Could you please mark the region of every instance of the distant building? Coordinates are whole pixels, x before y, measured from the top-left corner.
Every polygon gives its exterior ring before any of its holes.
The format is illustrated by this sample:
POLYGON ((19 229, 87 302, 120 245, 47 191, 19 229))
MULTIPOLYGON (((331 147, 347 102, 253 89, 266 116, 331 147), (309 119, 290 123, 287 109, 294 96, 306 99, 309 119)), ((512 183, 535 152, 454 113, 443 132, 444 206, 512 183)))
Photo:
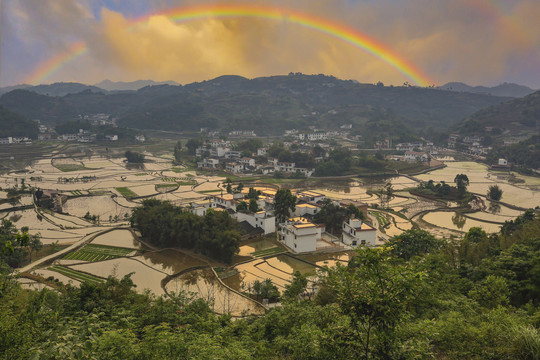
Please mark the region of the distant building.
POLYGON ((417 161, 426 162, 429 160, 429 156, 427 154, 423 152, 408 151, 406 152, 405 153, 405 157, 404 157, 406 161, 417 161))

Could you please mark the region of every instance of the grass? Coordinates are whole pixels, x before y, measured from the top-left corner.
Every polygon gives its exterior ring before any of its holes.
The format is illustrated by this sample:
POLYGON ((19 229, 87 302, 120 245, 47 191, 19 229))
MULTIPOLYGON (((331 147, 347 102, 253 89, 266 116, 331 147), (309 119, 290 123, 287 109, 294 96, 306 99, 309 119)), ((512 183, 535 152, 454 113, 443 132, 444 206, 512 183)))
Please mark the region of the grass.
POLYGON ((125 256, 134 251, 133 249, 106 246, 104 245, 99 245, 89 244, 76 251, 68 253, 63 259, 68 260, 78 260, 90 262, 102 261, 125 256))
POLYGON ((388 223, 387 219, 381 213, 374 211, 369 211, 370 214, 376 217, 377 220, 380 226, 383 227, 388 223))
POLYGON ((271 248, 265 249, 253 252, 253 253, 250 254, 255 257, 261 257, 278 254, 286 251, 283 248, 279 247, 273 247, 271 248))
POLYGON ((126 198, 130 198, 138 196, 137 194, 127 187, 116 187, 115 189, 122 195, 126 198))
POLYGON ((78 196, 82 195, 82 192, 79 190, 74 190, 76 191, 71 191, 72 194, 78 196))
POLYGON ((219 193, 223 191, 224 190, 218 189, 214 189, 216 190, 209 190, 197 191, 197 192, 202 194, 213 193, 219 193))
POLYGON ((48 270, 54 271, 71 278, 82 282, 101 283, 105 281, 104 279, 85 273, 78 271, 72 269, 67 267, 61 266, 52 266, 48 268, 48 270))

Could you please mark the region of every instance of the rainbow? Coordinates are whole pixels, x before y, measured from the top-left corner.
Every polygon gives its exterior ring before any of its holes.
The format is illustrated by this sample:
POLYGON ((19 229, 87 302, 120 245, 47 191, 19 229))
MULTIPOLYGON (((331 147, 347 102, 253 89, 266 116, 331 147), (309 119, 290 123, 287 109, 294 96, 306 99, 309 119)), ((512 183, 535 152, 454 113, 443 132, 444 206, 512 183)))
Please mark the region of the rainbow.
MULTIPOLYGON (((147 24, 150 18, 154 16, 165 16, 176 22, 188 22, 211 18, 260 18, 281 21, 299 25, 334 37, 361 49, 388 64, 416 84, 422 86, 427 86, 433 82, 417 67, 396 53, 392 49, 360 32, 344 25, 325 18, 281 7, 275 7, 263 5, 243 4, 204 4, 206 5, 184 6, 156 13, 152 13, 129 21, 131 30, 136 26, 147 24)), ((87 49, 84 43, 77 43, 61 55, 56 56, 38 67, 27 79, 27 83, 39 83, 46 79, 62 66, 85 53, 87 49)))
POLYGON ((49 59, 45 62, 37 67, 32 73, 28 75, 24 81, 24 83, 33 84, 37 84, 41 83, 51 75, 62 67, 76 58, 85 54, 88 50, 86 43, 81 41, 73 44, 64 52, 49 59))

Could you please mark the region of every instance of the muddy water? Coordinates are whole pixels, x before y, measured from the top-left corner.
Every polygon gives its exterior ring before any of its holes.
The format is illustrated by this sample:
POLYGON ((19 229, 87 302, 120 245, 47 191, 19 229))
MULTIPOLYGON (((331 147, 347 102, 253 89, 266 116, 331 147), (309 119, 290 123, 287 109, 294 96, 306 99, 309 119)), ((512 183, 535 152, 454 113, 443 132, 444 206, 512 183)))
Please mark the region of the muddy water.
POLYGON ((342 265, 346 265, 351 258, 355 254, 354 251, 347 251, 349 252, 335 253, 329 253, 317 254, 303 255, 298 257, 304 260, 317 265, 317 266, 324 267, 326 266, 331 267, 336 266, 337 263, 341 263, 342 265))
POLYGON ((206 265, 206 263, 200 260, 176 250, 161 250, 163 251, 148 252, 140 256, 133 258, 140 261, 155 269, 168 274, 171 275, 178 273, 183 270, 197 266, 206 265))
POLYGON ((196 294, 196 296, 210 302, 214 311, 218 313, 229 313, 233 316, 240 316, 244 314, 260 315, 264 315, 264 308, 252 301, 228 289, 219 283, 214 274, 210 269, 202 269, 189 272, 171 280, 166 286, 168 292, 177 294, 183 291, 196 294))
POLYGON ((131 214, 131 208, 124 207, 115 202, 110 195, 100 195, 102 196, 81 197, 68 200, 64 205, 63 211, 65 212, 78 217, 83 217, 88 212, 92 215, 98 215, 102 221, 107 221, 110 216, 114 217, 117 216, 122 220, 126 214, 131 214))
POLYGON ((467 218, 461 215, 454 212, 447 212, 437 211, 435 212, 430 212, 423 216, 423 220, 433 225, 441 227, 459 231, 466 232, 472 227, 481 227, 485 231, 489 233, 498 232, 500 229, 500 225, 493 224, 479 221, 467 218))
POLYGON ((256 251, 258 251, 271 248, 278 246, 276 243, 266 239, 261 239, 263 240, 258 240, 246 243, 244 243, 241 247, 240 245, 240 250, 238 255, 242 256, 246 256, 256 251))
MULTIPOLYGON (((540 205, 540 191, 528 188, 523 184, 513 185, 504 180, 498 179, 496 173, 490 173, 485 165, 473 162, 448 162, 446 168, 441 169, 425 174, 416 176, 420 179, 426 181, 431 179, 437 182, 444 181, 453 184, 454 179, 457 174, 466 174, 470 183, 468 189, 469 191, 481 194, 486 194, 490 185, 497 184, 503 191, 503 196, 501 201, 517 206, 528 208, 534 207, 540 205)), ((535 183, 534 178, 529 178, 529 183, 535 183)), ((517 178, 522 178, 519 174, 517 178)))
POLYGON ((70 284, 74 286, 80 286, 81 282, 78 281, 59 273, 51 270, 43 269, 39 269, 32 272, 34 273, 41 276, 46 279, 52 276, 60 281, 65 284, 70 284))
POLYGON ((128 230, 123 229, 121 230, 115 230, 111 231, 99 236, 92 240, 92 244, 113 246, 117 247, 139 249, 141 244, 133 237, 132 233, 128 230))
POLYGON ((149 267, 144 264, 132 259, 124 258, 119 258, 105 261, 69 266, 73 269, 87 272, 94 275, 106 278, 111 275, 121 278, 128 274, 133 272, 131 278, 136 286, 137 286, 135 290, 140 293, 143 293, 145 289, 151 290, 155 295, 159 296, 165 294, 161 286, 161 280, 167 275, 149 267))

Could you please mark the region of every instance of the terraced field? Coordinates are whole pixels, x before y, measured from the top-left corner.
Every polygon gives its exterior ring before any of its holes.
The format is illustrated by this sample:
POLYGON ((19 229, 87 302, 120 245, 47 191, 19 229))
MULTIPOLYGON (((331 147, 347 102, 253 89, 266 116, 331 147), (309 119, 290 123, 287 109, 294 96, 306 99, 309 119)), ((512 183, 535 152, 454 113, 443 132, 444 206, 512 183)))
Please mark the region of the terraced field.
POLYGON ((97 283, 104 282, 105 280, 101 278, 85 273, 74 270, 64 266, 52 266, 47 269, 53 271, 54 271, 71 278, 82 282, 86 282, 97 283))
POLYGON ((122 195, 126 198, 130 198, 138 196, 137 195, 136 193, 127 187, 116 187, 115 189, 122 195))
POLYGON ((125 256, 134 251, 131 249, 123 248, 91 244, 89 244, 74 252, 69 253, 62 259, 69 260, 78 260, 90 262, 94 262, 112 259, 125 256))
POLYGON ((275 255, 286 251, 283 248, 279 247, 272 247, 274 248, 270 248, 253 252, 253 253, 250 254, 255 257, 262 257, 271 255, 275 255))

